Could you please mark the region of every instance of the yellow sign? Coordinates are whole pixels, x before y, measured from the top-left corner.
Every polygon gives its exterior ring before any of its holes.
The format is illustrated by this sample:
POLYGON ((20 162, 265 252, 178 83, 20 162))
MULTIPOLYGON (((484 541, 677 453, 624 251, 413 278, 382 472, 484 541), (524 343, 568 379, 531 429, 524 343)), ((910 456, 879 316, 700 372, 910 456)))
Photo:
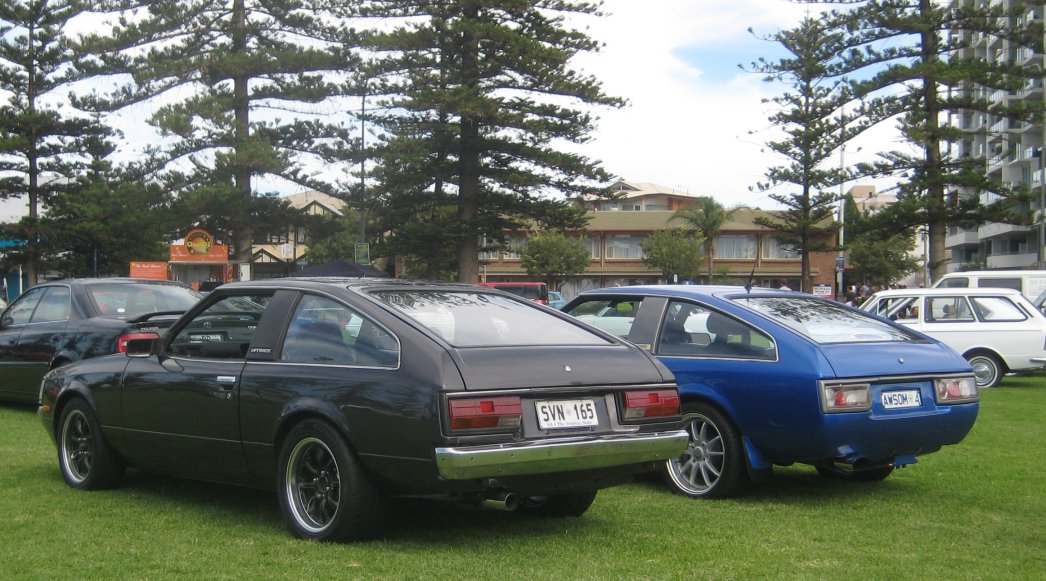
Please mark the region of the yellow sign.
POLYGON ((208 232, 201 229, 195 229, 187 233, 184 244, 189 254, 193 256, 205 256, 209 254, 213 245, 213 236, 208 232))

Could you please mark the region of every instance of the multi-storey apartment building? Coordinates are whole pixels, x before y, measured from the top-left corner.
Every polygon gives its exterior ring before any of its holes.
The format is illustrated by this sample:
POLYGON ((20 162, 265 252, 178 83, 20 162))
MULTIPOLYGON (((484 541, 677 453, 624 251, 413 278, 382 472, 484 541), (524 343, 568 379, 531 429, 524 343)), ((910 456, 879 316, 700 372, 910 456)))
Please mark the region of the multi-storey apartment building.
MULTIPOLYGON (((998 184, 1020 184, 1038 193, 1030 208, 1036 216, 1037 224, 1030 226, 987 223, 971 227, 950 226, 945 243, 951 254, 949 270, 954 271, 969 265, 983 266, 990 269, 1041 268, 1044 260, 1043 209, 1046 204, 1046 186, 1043 168, 1044 124, 1021 123, 983 112, 966 111, 951 116, 950 123, 962 129, 963 137, 951 154, 983 160, 989 178, 998 184)), ((1009 41, 981 33, 957 30, 952 33, 964 41, 965 48, 958 51, 957 57, 983 59, 994 62, 1032 65, 1044 72, 1044 56, 1027 48, 1013 45, 1009 41)), ((1019 91, 992 91, 980 86, 966 85, 958 90, 973 92, 996 103, 1041 102, 1046 98, 1042 77, 1031 80, 1019 91)), ((1043 21, 1043 6, 1031 6, 1009 21, 1009 26, 1026 27, 1030 23, 1043 21)), ((965 196, 979 195, 985 204, 996 201, 994 194, 956 190, 952 195, 965 196)), ((982 5, 986 0, 953 0, 952 6, 982 5)), ((1011 8, 1012 0, 991 0, 991 4, 1011 8)))

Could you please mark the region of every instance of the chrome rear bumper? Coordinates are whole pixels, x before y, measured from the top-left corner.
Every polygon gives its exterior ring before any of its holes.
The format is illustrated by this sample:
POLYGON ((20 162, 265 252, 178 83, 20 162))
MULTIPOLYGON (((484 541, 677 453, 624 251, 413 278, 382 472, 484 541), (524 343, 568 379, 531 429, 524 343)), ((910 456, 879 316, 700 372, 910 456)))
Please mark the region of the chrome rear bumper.
POLYGON ((451 480, 540 474, 602 468, 666 460, 679 457, 688 443, 688 433, 683 430, 664 432, 548 440, 517 444, 504 444, 480 446, 436 448, 435 453, 440 476, 451 480))

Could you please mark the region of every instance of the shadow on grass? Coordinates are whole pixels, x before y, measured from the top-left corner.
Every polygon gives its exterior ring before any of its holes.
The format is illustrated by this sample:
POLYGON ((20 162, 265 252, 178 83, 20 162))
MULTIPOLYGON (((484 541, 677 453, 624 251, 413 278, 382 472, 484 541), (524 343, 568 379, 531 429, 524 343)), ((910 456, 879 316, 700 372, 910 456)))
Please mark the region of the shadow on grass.
MULTIPOLYGON (((851 500, 880 495, 886 493, 900 493, 910 488, 909 484, 899 477, 905 469, 898 469, 883 482, 857 482, 821 477, 812 466, 795 465, 787 467, 775 467, 772 476, 764 481, 751 483, 743 492, 730 500, 745 503, 757 503, 771 501, 786 504, 805 504, 851 500)), ((636 477, 636 484, 653 493, 675 494, 662 479, 660 473, 650 473, 636 477)))
MULTIPOLYGON (((558 534, 586 526, 583 518, 550 518, 523 512, 508 512, 485 508, 454 500, 426 498, 391 498, 382 532, 378 539, 434 546, 500 537, 527 537, 558 534)), ((132 470, 127 475, 121 487, 103 494, 126 495, 128 502, 144 513, 171 511, 190 518, 201 526, 220 529, 224 523, 235 522, 237 526, 247 526, 264 534, 266 530, 279 535, 289 535, 281 514, 277 497, 274 492, 151 474, 132 470)), ((56 465, 52 467, 46 478, 64 486, 56 465)), ((39 471, 35 469, 30 477, 40 477, 39 471)))

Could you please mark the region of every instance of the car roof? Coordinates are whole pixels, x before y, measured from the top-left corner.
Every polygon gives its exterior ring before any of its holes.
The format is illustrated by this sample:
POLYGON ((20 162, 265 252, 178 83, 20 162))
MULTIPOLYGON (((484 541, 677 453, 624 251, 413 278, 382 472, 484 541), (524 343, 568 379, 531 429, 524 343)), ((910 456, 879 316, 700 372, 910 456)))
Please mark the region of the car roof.
POLYGON ((83 285, 87 286, 103 284, 161 284, 183 286, 189 286, 179 281, 141 278, 115 277, 105 277, 101 278, 71 278, 47 281, 36 286, 61 284, 66 285, 83 285))
POLYGON ((893 289, 878 291, 871 296, 882 296, 915 295, 922 296, 931 294, 936 296, 949 295, 1012 295, 1023 296, 1021 292, 1015 289, 996 287, 937 287, 931 288, 893 289))
POLYGON ((339 288, 359 292, 367 289, 378 288, 433 288, 466 290, 488 292, 501 292, 490 288, 464 283, 420 281, 390 278, 358 277, 287 277, 246 281, 230 282, 219 287, 214 291, 220 291, 224 289, 247 288, 321 289, 339 288))
POLYGON ((943 274, 941 279, 965 276, 989 276, 1004 277, 1027 276, 1042 276, 1046 275, 1046 270, 977 270, 973 271, 968 271, 954 272, 943 274))
POLYGON ((768 295, 789 296, 814 296, 805 293, 762 287, 752 287, 748 290, 745 286, 725 285, 681 285, 665 284, 661 285, 641 285, 614 287, 582 291, 578 296, 583 296, 595 294, 648 294, 664 296, 674 296, 681 295, 693 297, 713 296, 718 297, 729 295, 748 293, 757 293, 762 296, 768 295))

